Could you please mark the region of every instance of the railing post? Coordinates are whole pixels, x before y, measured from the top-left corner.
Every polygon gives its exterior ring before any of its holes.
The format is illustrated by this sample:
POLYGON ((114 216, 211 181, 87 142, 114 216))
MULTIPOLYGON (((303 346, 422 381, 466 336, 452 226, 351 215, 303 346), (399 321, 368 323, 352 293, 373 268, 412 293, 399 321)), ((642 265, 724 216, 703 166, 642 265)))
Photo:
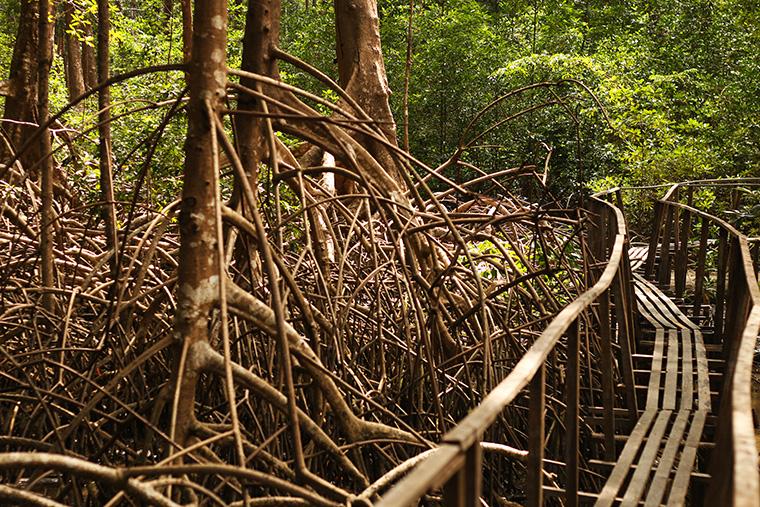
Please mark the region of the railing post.
MULTIPOLYGON (((598 297, 598 311, 600 347, 601 356, 602 392, 604 443, 605 460, 614 461, 616 456, 615 433, 615 381, 613 373, 613 362, 611 320, 610 289, 608 288, 598 297)), ((609 219, 609 210, 601 206, 594 206, 593 211, 597 213, 598 221, 594 229, 596 236, 593 242, 595 260, 597 264, 607 257, 607 240, 611 230, 607 223, 609 219)), ((595 280, 599 279, 602 268, 597 268, 595 275, 595 280)))
POLYGON ((629 413, 630 422, 635 422, 638 418, 638 412, 632 359, 631 326, 628 320, 629 316, 627 309, 628 303, 624 277, 619 269, 613 282, 614 288, 614 301, 616 314, 618 333, 618 339, 621 349, 621 366, 625 388, 627 406, 629 413))
POLYGON ((652 229, 652 234, 650 238, 649 245, 645 267, 645 276, 650 279, 654 273, 654 268, 662 223, 665 207, 659 200, 654 203, 654 221, 652 229))
POLYGON ((697 317, 701 315, 701 306, 704 299, 704 284, 705 266, 707 245, 709 229, 709 222, 707 218, 703 216, 701 220, 699 249, 698 254, 694 295, 693 316, 697 317))
POLYGON ((615 389, 613 371, 613 362, 611 341, 610 292, 608 288, 599 298, 599 311, 601 362, 600 367, 602 371, 602 397, 604 413, 603 415, 605 459, 609 461, 614 461, 616 457, 615 432, 615 417, 614 413, 615 403, 615 389))
POLYGON ((579 475, 578 471, 579 455, 579 406, 580 402, 579 391, 580 371, 579 367, 580 357, 580 316, 569 327, 567 333, 567 366, 566 389, 566 419, 565 423, 566 441, 566 493, 565 506, 570 507, 577 507, 578 503, 579 475))
POLYGON ((725 294, 727 267, 728 243, 727 241, 728 231, 720 226, 719 231, 718 266, 717 271, 715 309, 714 322, 714 341, 718 342, 723 339, 725 300, 725 294))
POLYGON ((672 206, 667 205, 666 220, 662 240, 660 258, 660 263, 658 273, 658 284, 664 291, 670 288, 670 278, 671 254, 670 250, 672 237, 674 211, 672 206))
POLYGON ((545 422, 544 424, 545 396, 545 365, 542 363, 529 385, 529 441, 527 473, 527 507, 543 507, 543 467, 545 422))
POLYGON ((447 481, 443 488, 443 504, 447 507, 479 507, 480 501, 482 482, 482 452, 479 440, 475 441, 466 452, 465 457, 465 462, 462 468, 447 481))
MULTIPOLYGON (((688 245, 691 232, 691 213, 687 210, 683 210, 682 217, 682 225, 680 231, 679 247, 676 258, 675 295, 678 298, 683 297, 685 289, 686 276, 688 267, 688 245)), ((689 205, 691 204, 693 192, 692 187, 689 187, 689 205)))

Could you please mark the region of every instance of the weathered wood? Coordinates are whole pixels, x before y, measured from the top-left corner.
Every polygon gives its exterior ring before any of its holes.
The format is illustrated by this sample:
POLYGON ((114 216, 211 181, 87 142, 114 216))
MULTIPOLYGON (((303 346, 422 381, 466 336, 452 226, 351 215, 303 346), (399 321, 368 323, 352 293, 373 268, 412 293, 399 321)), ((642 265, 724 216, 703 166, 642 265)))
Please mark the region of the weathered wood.
POLYGON ((692 313, 696 317, 701 314, 701 305, 704 298, 704 286, 705 266, 709 226, 709 220, 705 217, 701 217, 700 234, 700 238, 695 277, 694 304, 692 313))
POLYGON ((672 236, 674 215, 674 207, 668 205, 665 211, 666 219, 665 221, 660 253, 660 262, 657 279, 660 287, 667 288, 670 286, 670 277, 672 236))
POLYGON ((658 507, 661 503, 666 491, 667 486, 681 441, 683 437, 691 412, 683 409, 679 411, 670 433, 656 469, 655 475, 650 485, 645 503, 645 507, 658 507))
POLYGON ((482 481, 482 451, 479 441, 466 450, 465 457, 464 466, 457 472, 445 483, 443 494, 444 505, 448 507, 476 507, 480 505, 480 500, 482 481))
POLYGON ((675 410, 679 357, 678 334, 678 329, 670 329, 668 332, 667 363, 665 387, 663 402, 663 409, 668 410, 675 410))
POLYGON ((723 324, 725 304, 725 291, 727 268, 727 254, 728 232, 722 228, 719 231, 719 237, 718 258, 716 288, 714 323, 714 330, 715 338, 719 340, 723 337, 723 324))
POLYGON ((576 507, 578 503, 579 478, 578 474, 579 454, 579 415, 580 409, 579 384, 580 376, 579 367, 580 357, 579 322, 577 319, 569 328, 567 334, 567 372, 566 383, 567 387, 565 432, 566 440, 566 491, 565 506, 570 507, 576 507))
MULTIPOLYGON (((676 257, 675 274, 675 297, 679 298, 683 296, 685 288, 687 269, 688 271, 688 249, 689 239, 691 235, 691 213, 685 208, 682 213, 682 223, 680 227, 680 236, 678 244, 678 249, 676 257)), ((691 205, 693 197, 693 190, 690 186, 688 189, 688 204, 691 205)))
POLYGON ((607 507, 612 505, 627 476, 631 466, 648 431, 652 422, 657 414, 658 410, 646 410, 636 424, 624 448, 619 457, 613 470, 603 488, 595 504, 596 507, 607 507))
POLYGON ((622 502, 620 507, 632 507, 638 504, 641 497, 650 481, 651 470, 658 453, 667 425, 672 414, 672 410, 663 410, 658 413, 657 418, 648 437, 648 439, 637 465, 636 469, 627 488, 622 502))
POLYGON ((632 349, 632 326, 628 319, 628 314, 625 308, 627 303, 626 294, 626 290, 623 279, 619 271, 613 287, 618 333, 618 340, 621 350, 621 354, 620 361, 626 398, 626 403, 631 420, 635 420, 638 415, 638 406, 635 391, 635 382, 633 374, 632 349))
POLYGON ((645 266, 645 276, 650 279, 654 273, 654 268, 658 250, 658 246, 663 223, 665 206, 659 201, 656 201, 654 207, 654 218, 647 255, 645 266))
POLYGON ((530 383, 529 398, 529 437, 528 441, 529 447, 526 488, 528 507, 543 507, 543 464, 545 425, 544 415, 545 407, 545 367, 542 363, 530 383))

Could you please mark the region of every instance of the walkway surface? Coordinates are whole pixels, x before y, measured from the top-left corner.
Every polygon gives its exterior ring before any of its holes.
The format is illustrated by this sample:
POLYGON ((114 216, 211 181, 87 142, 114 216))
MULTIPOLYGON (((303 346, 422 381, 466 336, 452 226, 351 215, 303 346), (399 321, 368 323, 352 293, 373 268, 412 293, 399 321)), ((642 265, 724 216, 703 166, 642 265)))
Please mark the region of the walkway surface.
MULTIPOLYGON (((622 506, 633 506, 643 502, 644 506, 684 505, 706 421, 711 412, 711 399, 707 353, 701 328, 688 317, 668 295, 634 271, 634 287, 642 326, 643 338, 639 344, 640 350, 636 357, 650 372, 645 391, 646 399, 637 421, 607 481, 596 502, 596 506, 609 506, 616 503, 622 506)), ((646 255, 646 247, 633 247, 630 254, 633 269, 640 267, 646 255)))

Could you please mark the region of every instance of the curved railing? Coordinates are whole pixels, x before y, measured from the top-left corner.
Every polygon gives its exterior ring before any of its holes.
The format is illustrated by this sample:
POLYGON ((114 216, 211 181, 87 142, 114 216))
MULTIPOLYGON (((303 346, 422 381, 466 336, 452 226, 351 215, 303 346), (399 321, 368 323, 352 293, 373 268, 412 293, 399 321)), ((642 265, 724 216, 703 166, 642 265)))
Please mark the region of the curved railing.
MULTIPOLYGON (((635 397, 631 354, 636 342, 635 301, 632 292, 630 265, 627 255, 628 239, 622 208, 622 191, 632 189, 613 189, 592 198, 589 204, 591 246, 596 258, 608 258, 592 287, 563 309, 534 343, 508 376, 466 417, 442 439, 440 446, 381 498, 377 505, 385 507, 414 504, 428 492, 442 486, 444 505, 479 506, 482 477, 481 438, 498 416, 527 386, 529 394, 527 473, 527 506, 543 505, 543 473, 545 385, 545 362, 563 336, 567 335, 566 483, 564 489, 565 505, 578 505, 578 427, 579 415, 578 318, 596 303, 601 352, 605 452, 614 459, 615 398, 612 374, 612 320, 616 320, 626 404, 631 421, 638 415, 635 397), (618 206, 605 202, 602 197, 612 198, 618 206)), ((749 238, 727 222, 692 205, 693 189, 705 186, 760 185, 760 177, 735 180, 703 180, 672 185, 663 198, 656 202, 654 225, 645 269, 648 276, 656 277, 661 286, 672 287, 676 297, 683 297, 689 262, 695 266, 693 315, 698 316, 703 312, 707 271, 706 251, 717 243, 718 254, 714 312, 714 340, 721 340, 726 369, 720 398, 715 447, 711 454, 710 475, 706 505, 755 506, 760 496, 757 453, 751 407, 751 382, 753 355, 760 327, 760 292, 749 245, 760 238, 749 238), (698 242, 693 241, 692 217, 701 222, 698 242), (718 231, 717 241, 710 237, 712 226, 718 231), (687 193, 688 203, 680 202, 681 193, 687 193)))
POLYGON ((511 404, 527 385, 529 392, 529 425, 527 467, 527 506, 543 505, 543 471, 545 386, 545 362, 563 336, 567 334, 567 407, 565 424, 567 477, 564 492, 567 505, 576 505, 578 494, 579 430, 579 317, 598 301, 599 330, 604 344, 601 361, 610 366, 602 369, 605 374, 603 393, 606 447, 614 452, 614 388, 612 376, 611 323, 614 310, 623 354, 622 371, 626 380, 628 409, 634 417, 637 412, 634 388, 631 352, 634 330, 634 301, 631 289, 626 230, 623 215, 618 208, 598 198, 591 198, 590 207, 592 248, 598 259, 609 257, 595 284, 562 310, 518 362, 510 374, 493 389, 472 412, 443 437, 438 449, 382 497, 376 505, 385 507, 413 505, 429 491, 443 486, 444 505, 480 506, 481 472, 481 440, 485 432, 507 406, 511 404), (610 305, 610 294, 616 304, 610 305), (614 234, 606 235, 608 229, 614 234))
POLYGON ((699 318, 705 297, 706 265, 706 252, 717 244, 717 259, 713 316, 714 342, 722 344, 722 355, 726 365, 720 394, 715 447, 711 454, 710 475, 706 505, 756 506, 760 497, 760 481, 758 477, 758 457, 752 413, 751 389, 753 358, 760 327, 760 293, 756 269, 750 250, 750 244, 759 238, 749 238, 724 220, 692 206, 693 190, 706 187, 760 185, 760 178, 734 180, 707 180, 674 184, 655 205, 655 218, 646 265, 646 275, 657 278, 660 286, 671 287, 677 298, 684 295, 689 264, 695 265, 693 314, 699 318), (694 223, 700 222, 698 241, 694 241, 694 223), (719 238, 710 238, 715 229, 719 238))

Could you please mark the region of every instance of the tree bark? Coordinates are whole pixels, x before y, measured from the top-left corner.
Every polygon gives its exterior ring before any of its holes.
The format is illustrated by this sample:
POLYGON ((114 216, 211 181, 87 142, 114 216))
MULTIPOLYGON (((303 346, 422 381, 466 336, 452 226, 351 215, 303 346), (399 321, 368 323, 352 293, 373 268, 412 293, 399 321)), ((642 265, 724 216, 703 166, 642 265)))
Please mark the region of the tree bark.
MULTIPOLYGON (((263 75, 276 79, 280 77, 276 59, 272 54, 279 40, 280 26, 280 0, 263 0, 250 2, 246 17, 246 22, 243 43, 241 68, 246 71, 263 75)), ((266 145, 262 120, 252 115, 241 115, 236 122, 237 132, 236 132, 240 158, 251 187, 255 192, 258 186, 258 165, 262 160, 266 145)), ((238 109, 245 111, 262 111, 261 101, 243 93, 239 100, 238 109)), ((243 76, 240 81, 243 86, 252 89, 257 89, 257 81, 243 76)))
POLYGON ((190 61, 192 49, 193 29, 193 16, 191 0, 181 0, 182 16, 182 23, 183 29, 182 33, 183 49, 183 63, 189 63, 190 61))
POLYGON ((214 206, 215 190, 214 179, 214 153, 212 147, 212 130, 215 126, 206 113, 206 102, 215 110, 221 106, 221 100, 225 95, 226 65, 227 5, 224 0, 197 0, 195 4, 193 34, 193 48, 189 71, 188 131, 186 140, 182 198, 179 220, 180 238, 178 277, 178 305, 176 323, 181 349, 175 371, 176 394, 172 437, 181 445, 185 445, 195 418, 194 411, 195 390, 200 369, 197 363, 198 343, 208 341, 208 324, 209 314, 218 298, 219 283, 214 206))
MULTIPOLYGON (((86 88, 91 89, 97 85, 97 79, 96 58, 93 50, 93 46, 86 42, 82 42, 82 58, 84 79, 86 88)), ((85 24, 83 30, 87 39, 91 41, 92 35, 92 29, 89 24, 85 24)))
MULTIPOLYGON (((111 258, 111 273, 114 280, 118 279, 119 256, 115 206, 114 199, 110 123, 111 119, 110 108, 110 88, 106 85, 98 93, 99 119, 99 160, 101 195, 102 206, 101 211, 106 226, 106 239, 108 248, 114 250, 114 254, 111 258)), ((98 12, 98 81, 102 83, 108 80, 110 74, 109 63, 110 31, 110 14, 108 0, 98 0, 97 8, 98 12)))
MULTIPOLYGON (((42 194, 41 239, 41 275, 43 288, 48 290, 43 292, 42 303, 44 308, 50 312, 55 311, 55 298, 51 290, 54 286, 53 225, 55 217, 53 209, 53 191, 54 181, 50 134, 48 127, 43 127, 39 142, 40 165, 42 194)), ((52 62, 52 33, 49 18, 52 2, 48 0, 39 0, 38 34, 38 101, 39 121, 42 126, 49 120, 49 103, 48 99, 50 70, 52 62)))
MULTIPOLYGON (((38 72, 39 10, 38 0, 22 0, 20 8, 20 16, 16 40, 12 57, 8 82, 8 94, 6 98, 3 119, 13 122, 3 122, 2 126, 9 138, 14 150, 20 149, 37 129, 38 72)), ((26 171, 40 160, 39 146, 34 145, 21 156, 20 162, 26 171)), ((0 143, 0 157, 6 162, 11 156, 4 143, 0 143)), ((6 179, 6 171, 0 168, 0 179, 6 179)))
POLYGON ((65 7, 65 30, 64 34, 65 56, 65 74, 69 96, 69 100, 73 101, 77 97, 83 94, 85 90, 85 83, 82 59, 82 48, 79 40, 77 36, 71 33, 73 17, 72 12, 74 7, 68 3, 65 7))
MULTIPOLYGON (((396 125, 390 108, 389 99, 391 92, 389 87, 382 53, 376 0, 333 0, 336 20, 336 46, 339 75, 339 83, 358 104, 377 124, 380 130, 391 144, 396 145, 396 125)), ((358 140, 368 147, 368 151, 385 166, 386 170, 395 178, 400 177, 399 169, 390 153, 380 143, 358 136, 358 140)), ((337 177, 335 186, 342 187, 337 177)))

